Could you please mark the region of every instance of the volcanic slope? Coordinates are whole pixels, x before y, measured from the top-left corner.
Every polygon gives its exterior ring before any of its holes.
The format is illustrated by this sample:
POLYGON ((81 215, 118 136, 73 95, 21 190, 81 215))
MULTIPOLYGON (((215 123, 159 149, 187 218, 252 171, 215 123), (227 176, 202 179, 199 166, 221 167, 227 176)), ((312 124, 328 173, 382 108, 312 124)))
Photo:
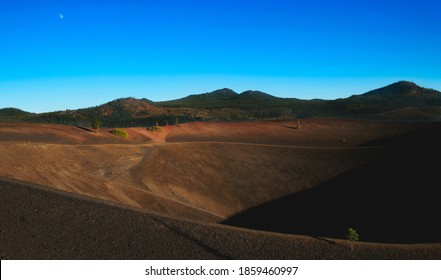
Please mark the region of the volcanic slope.
POLYGON ((441 259, 441 245, 435 244, 402 245, 380 244, 363 242, 357 244, 352 252, 348 241, 260 232, 207 223, 195 222, 142 212, 119 205, 75 195, 29 183, 7 180, 0 180, 0 219, 2 226, 0 241, 0 256, 2 260, 7 259, 325 259, 441 259))
POLYGON ((362 142, 375 139, 376 135, 411 129, 405 125, 393 125, 364 122, 335 120, 304 120, 299 130, 296 122, 195 123, 178 126, 164 127, 162 133, 153 133, 141 128, 126 129, 131 134, 127 140, 112 136, 106 128, 97 133, 76 127, 56 125, 16 124, 4 123, 0 129, 1 143, 0 176, 31 182, 82 195, 98 198, 160 213, 204 220, 218 221, 247 209, 295 192, 312 187, 377 156, 382 151, 369 148, 362 149, 354 147, 362 142))
MULTIPOLYGON (((387 153, 397 145, 374 141, 412 131, 420 127, 430 128, 433 124, 400 124, 396 123, 309 119, 301 121, 300 126, 294 121, 226 123, 192 123, 179 126, 163 127, 162 133, 153 133, 141 128, 127 129, 131 136, 127 139, 121 139, 111 135, 107 129, 102 129, 97 134, 86 129, 66 126, 23 124, 2 124, 0 128, 1 142, 0 176, 38 184, 74 194, 115 203, 122 212, 120 206, 138 209, 144 217, 159 217, 187 226, 190 220, 207 227, 213 227, 229 235, 232 229, 222 225, 216 225, 212 222, 224 222, 252 228, 256 226, 243 223, 232 223, 234 219, 261 206, 295 194, 314 189, 350 171, 382 160, 387 153)), ((429 250, 412 256, 402 255, 402 258, 426 258, 434 247, 427 244, 429 250)), ((298 232, 315 236, 334 236, 325 230, 321 232, 298 232)), ((229 254, 223 253, 214 257, 246 257, 252 255, 229 254)), ((278 213, 289 224, 292 213, 278 213)), ((296 257, 288 252, 284 252, 279 257, 296 257)), ((308 217, 308 211, 300 211, 297 215, 308 217)), ((108 252, 105 258, 122 256, 108 252)), ((253 232, 257 236, 280 236, 253 232)), ((338 253, 334 258, 347 258, 347 255, 338 253)), ((359 258, 374 257, 372 252, 359 258)), ((7 188, 7 192, 15 192, 16 187, 7 188)), ((261 257, 278 257, 272 253, 261 257)), ((166 257, 178 257, 179 252, 166 257)), ((152 259, 160 255, 151 254, 152 259)), ((223 243, 228 239, 219 238, 223 243)), ((181 258, 188 257, 183 252, 181 258)), ((310 259, 319 256, 312 254, 310 259)), ((66 193, 56 193, 62 196, 66 193)))

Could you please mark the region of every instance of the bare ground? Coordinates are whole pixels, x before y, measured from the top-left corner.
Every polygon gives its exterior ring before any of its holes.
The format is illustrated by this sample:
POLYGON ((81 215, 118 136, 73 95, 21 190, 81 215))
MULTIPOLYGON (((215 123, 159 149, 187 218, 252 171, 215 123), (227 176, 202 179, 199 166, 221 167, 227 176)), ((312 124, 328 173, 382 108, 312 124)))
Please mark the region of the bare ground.
POLYGON ((0 184, 0 190, 2 199, 0 217, 2 224, 0 255, 2 259, 441 259, 441 244, 394 245, 357 242, 352 252, 348 241, 254 231, 207 223, 195 222, 142 212, 119 205, 93 199, 89 199, 27 183, 2 180, 0 184))
MULTIPOLYGON (((66 126, 5 123, 0 123, 0 169, 2 196, 2 258, 102 258, 106 259, 171 258, 338 258, 409 258, 414 259, 440 258, 439 243, 412 245, 397 245, 362 242, 357 245, 358 252, 348 252, 347 242, 323 237, 338 236, 325 228, 322 232, 298 231, 288 232, 306 234, 315 237, 269 233, 235 228, 216 223, 223 222, 242 227, 273 230, 269 225, 271 221, 291 225, 292 216, 309 217, 303 208, 292 208, 293 212, 271 210, 276 219, 260 216, 265 226, 240 221, 250 213, 259 213, 268 206, 280 205, 274 202, 325 187, 334 188, 330 182, 355 170, 380 162, 399 147, 408 145, 395 139, 408 139, 400 136, 424 128, 433 131, 433 124, 414 124, 325 119, 301 120, 301 128, 293 121, 222 123, 195 123, 165 127, 161 133, 154 133, 141 128, 127 128, 130 138, 124 139, 113 136, 108 129, 102 129, 97 133, 84 128, 66 126)), ((439 190, 428 192, 433 198, 439 195, 439 190)), ((411 140, 418 142, 420 138, 433 138, 431 134, 411 140)), ((437 214, 425 216, 429 223, 437 214)), ((426 196, 418 195, 423 204, 426 196)), ((342 202, 335 197, 328 196, 334 201, 342 202)), ((308 197, 304 201, 315 202, 308 197)), ((323 209, 318 204, 314 209, 323 209)))

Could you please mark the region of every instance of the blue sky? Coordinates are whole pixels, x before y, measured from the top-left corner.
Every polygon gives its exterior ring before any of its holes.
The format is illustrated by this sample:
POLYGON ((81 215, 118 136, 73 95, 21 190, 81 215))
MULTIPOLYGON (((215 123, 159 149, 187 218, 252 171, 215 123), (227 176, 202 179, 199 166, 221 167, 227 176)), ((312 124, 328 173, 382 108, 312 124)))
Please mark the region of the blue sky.
POLYGON ((400 1, 392 0, 377 1, 333 0, 284 1, 280 0, 230 1, 121 0, 117 1, 49 0, 0 1, 0 107, 15 107, 34 112, 70 109, 98 105, 117 98, 132 96, 156 101, 173 99, 226 87, 239 92, 250 89, 261 90, 277 96, 308 99, 315 98, 331 99, 357 94, 401 80, 411 80, 425 87, 441 90, 441 0, 400 1))

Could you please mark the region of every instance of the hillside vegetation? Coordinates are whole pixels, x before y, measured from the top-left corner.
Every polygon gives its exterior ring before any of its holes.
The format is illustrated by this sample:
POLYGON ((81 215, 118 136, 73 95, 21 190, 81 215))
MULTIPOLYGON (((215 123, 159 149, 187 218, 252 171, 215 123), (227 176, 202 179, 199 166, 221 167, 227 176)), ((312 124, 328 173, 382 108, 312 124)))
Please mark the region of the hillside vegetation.
POLYGON ((17 121, 30 119, 30 115, 31 116, 34 114, 15 108, 2 108, 4 109, 0 109, 0 121, 17 121))
POLYGON ((411 82, 398 82, 388 86, 370 91, 364 94, 333 100, 302 100, 294 98, 280 98, 258 91, 246 91, 239 94, 229 89, 221 89, 208 93, 191 95, 181 99, 161 102, 154 102, 147 99, 121 98, 99 106, 84 109, 60 111, 40 114, 33 114, 10 108, 0 110, 0 120, 79 125, 89 125, 94 119, 99 119, 104 127, 123 127, 163 125, 174 124, 177 119, 182 123, 200 121, 224 121, 269 120, 320 117, 338 117, 364 119, 419 121, 432 121, 441 120, 441 93, 436 90, 423 88, 411 82))

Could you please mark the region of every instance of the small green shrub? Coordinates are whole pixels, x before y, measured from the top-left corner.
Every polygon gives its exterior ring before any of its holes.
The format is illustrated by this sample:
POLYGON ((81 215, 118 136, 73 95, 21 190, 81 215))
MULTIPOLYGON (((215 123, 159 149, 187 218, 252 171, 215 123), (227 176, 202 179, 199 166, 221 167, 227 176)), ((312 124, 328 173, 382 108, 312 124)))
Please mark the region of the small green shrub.
POLYGON ((153 132, 162 132, 162 128, 160 126, 156 125, 155 126, 149 127, 146 129, 153 132))
POLYGON ((347 236, 349 240, 354 241, 359 241, 359 235, 355 229, 351 228, 350 229, 349 227, 347 236))
POLYGON ((130 135, 125 131, 121 129, 117 128, 115 129, 114 129, 110 132, 116 136, 124 138, 126 138, 130 135))
POLYGON ((93 130, 94 128, 97 133, 99 130, 101 125, 101 121, 98 119, 94 119, 92 123, 93 130))
POLYGON ((350 241, 351 251, 353 251, 353 242, 355 241, 359 241, 359 235, 355 229, 351 228, 349 228, 348 231, 347 237, 350 241))

